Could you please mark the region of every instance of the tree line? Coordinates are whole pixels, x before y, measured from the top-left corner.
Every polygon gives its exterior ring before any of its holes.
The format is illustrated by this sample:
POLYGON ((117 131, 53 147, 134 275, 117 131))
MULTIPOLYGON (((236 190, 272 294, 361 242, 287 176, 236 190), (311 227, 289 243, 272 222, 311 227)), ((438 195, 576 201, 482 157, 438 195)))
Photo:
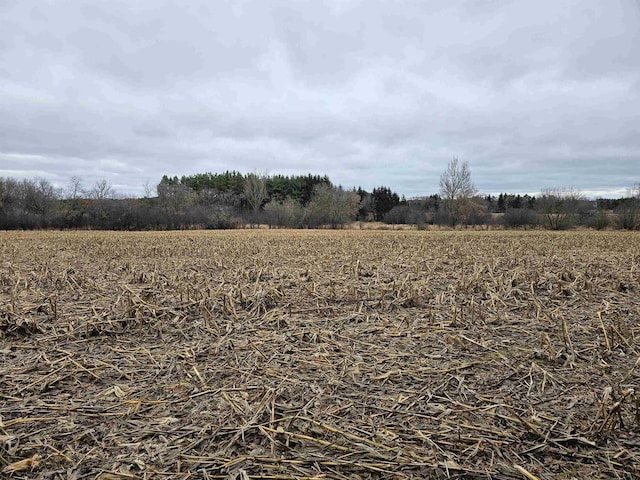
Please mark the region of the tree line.
POLYGON ((640 182, 630 187, 627 196, 616 199, 587 200, 579 190, 571 188, 548 188, 534 196, 504 193, 497 195, 480 195, 472 182, 468 163, 454 158, 440 177, 439 193, 417 198, 407 199, 383 185, 368 192, 360 187, 349 189, 333 184, 327 175, 271 175, 256 172, 245 174, 235 171, 176 177, 163 176, 154 190, 146 185, 144 198, 122 198, 105 179, 85 188, 80 178, 74 176, 65 189, 58 189, 45 179, 24 179, 0 178, 0 229, 83 228, 125 230, 157 230, 203 228, 219 229, 263 225, 273 228, 340 228, 353 221, 416 225, 421 228, 431 224, 447 226, 500 225, 510 228, 526 228, 541 227, 556 230, 585 226, 598 229, 611 228, 638 229, 640 218, 640 182))

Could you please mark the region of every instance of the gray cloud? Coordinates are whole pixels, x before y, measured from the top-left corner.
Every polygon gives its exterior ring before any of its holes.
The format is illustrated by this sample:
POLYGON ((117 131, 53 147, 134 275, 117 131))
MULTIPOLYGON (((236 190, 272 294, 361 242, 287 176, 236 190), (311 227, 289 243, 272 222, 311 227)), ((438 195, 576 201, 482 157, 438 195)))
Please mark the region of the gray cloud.
POLYGON ((640 178, 640 7, 634 1, 493 2, 351 1, 295 2, 283 1, 188 2, 54 2, 25 0, 0 4, 0 176, 45 177, 62 187, 73 174, 82 177, 87 185, 106 177, 123 194, 141 194, 144 182, 157 183, 162 174, 178 175, 232 169, 243 171, 268 170, 272 173, 326 173, 338 184, 368 188, 385 185, 408 196, 436 193, 439 176, 453 156, 469 161, 474 181, 482 192, 533 193, 550 186, 571 185, 593 195, 617 195, 640 178))

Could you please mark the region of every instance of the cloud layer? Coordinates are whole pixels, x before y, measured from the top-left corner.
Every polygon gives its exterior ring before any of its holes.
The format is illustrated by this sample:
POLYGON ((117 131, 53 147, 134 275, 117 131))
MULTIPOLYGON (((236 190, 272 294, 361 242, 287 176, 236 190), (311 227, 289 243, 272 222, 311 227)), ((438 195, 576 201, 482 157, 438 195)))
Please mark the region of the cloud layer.
POLYGON ((533 193, 550 186, 571 185, 593 195, 617 196, 640 178, 640 7, 633 1, 454 2, 390 1, 245 1, 225 2, 79 1, 0 2, 0 172, 0 176, 45 177, 61 187, 75 174, 87 185, 104 178, 123 194, 142 194, 145 181, 155 185, 163 174, 178 175, 206 172, 267 170, 272 173, 325 173, 343 186, 387 186, 410 197, 437 192, 439 175, 453 156, 469 161, 474 181, 481 192, 533 193))

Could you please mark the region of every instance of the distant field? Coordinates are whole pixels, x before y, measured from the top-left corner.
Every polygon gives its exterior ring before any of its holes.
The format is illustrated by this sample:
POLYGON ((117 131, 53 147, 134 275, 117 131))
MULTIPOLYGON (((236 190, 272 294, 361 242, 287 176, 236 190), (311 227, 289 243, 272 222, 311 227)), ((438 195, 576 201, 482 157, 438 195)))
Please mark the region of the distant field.
POLYGON ((640 478, 640 235, 632 232, 539 232, 297 231, 245 230, 154 233, 74 232, 0 232, 0 475, 21 479, 127 479, 484 478, 501 479, 640 478))

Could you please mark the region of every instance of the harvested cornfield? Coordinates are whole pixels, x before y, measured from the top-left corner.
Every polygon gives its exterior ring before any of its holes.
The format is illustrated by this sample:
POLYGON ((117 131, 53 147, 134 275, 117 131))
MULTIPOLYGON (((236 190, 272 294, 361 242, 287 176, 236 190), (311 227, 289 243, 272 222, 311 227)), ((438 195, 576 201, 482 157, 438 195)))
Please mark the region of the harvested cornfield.
POLYGON ((260 231, 143 233, 58 232, 0 233, 0 471, 10 479, 137 479, 482 478, 501 479, 640 478, 640 235, 615 232, 470 232, 260 231))

